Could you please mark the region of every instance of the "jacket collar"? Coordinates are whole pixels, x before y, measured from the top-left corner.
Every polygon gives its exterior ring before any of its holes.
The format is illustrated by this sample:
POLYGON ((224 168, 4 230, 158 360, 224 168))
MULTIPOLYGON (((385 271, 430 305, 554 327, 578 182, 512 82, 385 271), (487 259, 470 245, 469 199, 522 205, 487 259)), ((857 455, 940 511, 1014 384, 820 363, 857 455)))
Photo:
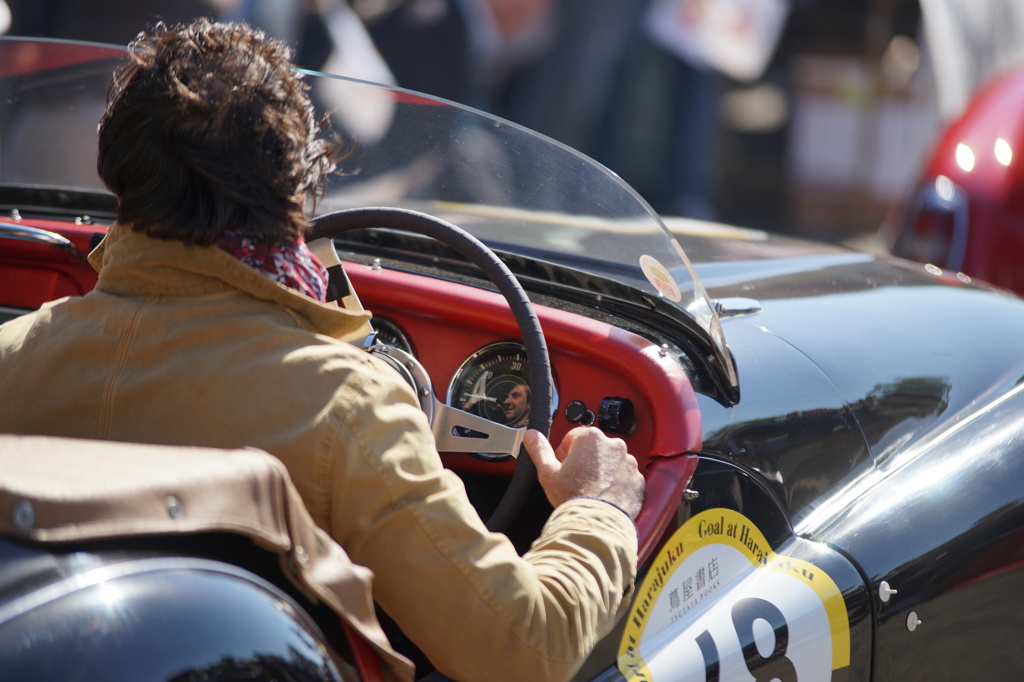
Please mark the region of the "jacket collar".
POLYGON ((156 239, 116 222, 109 227, 105 237, 89 256, 89 261, 99 274, 97 289, 114 295, 149 298, 185 298, 239 292, 282 305, 307 322, 311 330, 337 338, 349 340, 362 333, 370 316, 368 312, 354 312, 329 304, 323 304, 271 280, 217 247, 192 245, 177 241, 156 239))

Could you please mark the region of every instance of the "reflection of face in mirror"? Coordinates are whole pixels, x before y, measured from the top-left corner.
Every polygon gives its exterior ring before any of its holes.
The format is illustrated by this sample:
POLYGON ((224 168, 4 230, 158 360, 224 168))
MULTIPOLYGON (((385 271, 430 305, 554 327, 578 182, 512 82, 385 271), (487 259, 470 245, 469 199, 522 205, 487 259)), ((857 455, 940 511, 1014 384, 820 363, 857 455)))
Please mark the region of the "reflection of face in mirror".
POLYGON ((506 418, 506 422, 509 426, 518 427, 524 426, 528 420, 530 407, 530 388, 525 384, 519 384, 511 389, 502 402, 502 406, 506 418))

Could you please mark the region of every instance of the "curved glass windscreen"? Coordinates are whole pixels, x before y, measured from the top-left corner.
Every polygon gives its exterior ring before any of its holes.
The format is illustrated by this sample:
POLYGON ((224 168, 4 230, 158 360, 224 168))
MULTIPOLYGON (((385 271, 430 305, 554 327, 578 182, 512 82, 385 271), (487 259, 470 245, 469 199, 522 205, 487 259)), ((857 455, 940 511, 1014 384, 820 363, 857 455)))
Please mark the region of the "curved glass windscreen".
POLYGON ((716 316, 684 252, 650 207, 614 173, 570 148, 517 125, 456 104, 397 89, 308 72, 314 100, 321 109, 331 112, 331 123, 347 144, 350 154, 330 182, 321 209, 331 210, 352 206, 379 205, 416 207, 455 223, 488 244, 505 251, 522 252, 615 279, 681 309, 701 328, 707 341, 723 359, 728 357, 716 316))

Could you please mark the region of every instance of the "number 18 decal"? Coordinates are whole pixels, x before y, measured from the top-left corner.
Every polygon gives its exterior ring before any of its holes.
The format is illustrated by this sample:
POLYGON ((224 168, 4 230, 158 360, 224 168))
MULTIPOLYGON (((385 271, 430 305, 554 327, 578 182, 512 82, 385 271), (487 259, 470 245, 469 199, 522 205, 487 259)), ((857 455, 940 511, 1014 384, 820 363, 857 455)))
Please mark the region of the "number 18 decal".
POLYGON ((845 601, 833 580, 814 564, 773 552, 761 532, 745 516, 727 509, 711 509, 694 516, 674 534, 654 561, 632 603, 619 650, 618 667, 628 681, 692 680, 696 682, 730 682, 736 680, 763 682, 829 682, 835 672, 850 664, 850 634, 845 601))

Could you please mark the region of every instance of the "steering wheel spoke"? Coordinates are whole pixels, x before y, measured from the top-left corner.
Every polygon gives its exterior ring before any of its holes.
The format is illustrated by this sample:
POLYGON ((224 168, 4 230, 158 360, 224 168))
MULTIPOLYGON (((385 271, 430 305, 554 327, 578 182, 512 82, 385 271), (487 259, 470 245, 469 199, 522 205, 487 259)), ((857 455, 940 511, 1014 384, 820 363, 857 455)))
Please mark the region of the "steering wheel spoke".
POLYGON ((503 454, 517 457, 527 429, 508 427, 459 409, 443 404, 435 398, 433 417, 431 425, 438 452, 493 454, 503 454))

